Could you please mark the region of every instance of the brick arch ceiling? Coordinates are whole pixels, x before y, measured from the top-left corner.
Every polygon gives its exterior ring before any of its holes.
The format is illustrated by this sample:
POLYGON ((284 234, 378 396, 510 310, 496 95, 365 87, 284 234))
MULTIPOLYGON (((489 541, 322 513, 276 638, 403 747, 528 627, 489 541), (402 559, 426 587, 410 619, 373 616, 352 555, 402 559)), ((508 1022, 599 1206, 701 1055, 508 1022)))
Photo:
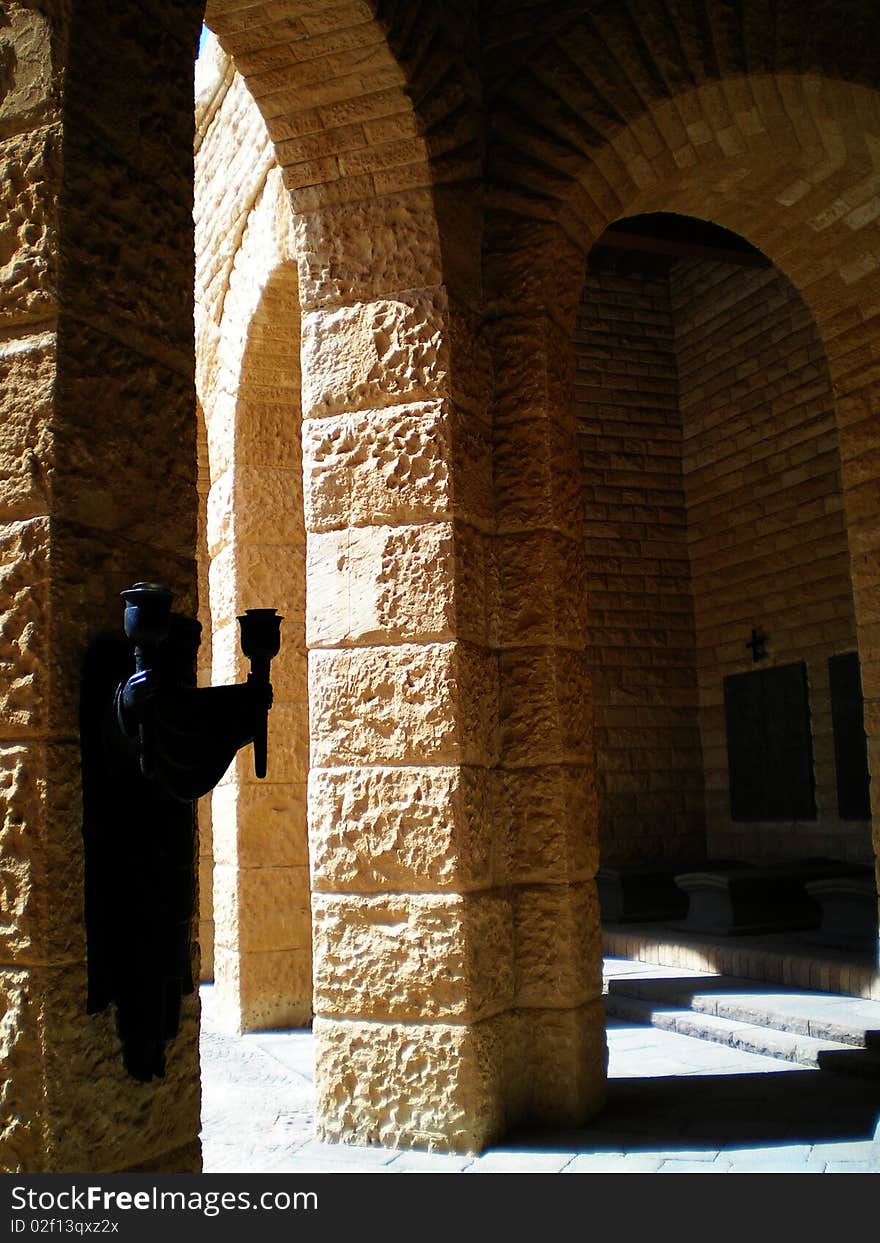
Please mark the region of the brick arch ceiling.
POLYGON ((472 176, 483 167, 478 101, 480 92, 477 68, 463 49, 478 50, 472 5, 422 0, 352 0, 337 4, 330 0, 209 0, 204 18, 243 77, 266 122, 296 212, 328 204, 359 200, 405 188, 472 176))
POLYGON ((688 139, 699 145, 706 126, 722 135, 748 122, 756 103, 735 83, 784 77, 818 77, 866 86, 880 84, 880 25, 874 0, 589 0, 586 4, 540 0, 525 7, 507 0, 494 0, 485 38, 485 74, 490 133, 489 172, 497 201, 530 214, 548 214, 547 203, 573 198, 586 164, 630 127, 648 159, 661 146, 686 159, 688 139), (707 119, 697 102, 711 99, 711 116, 707 119))

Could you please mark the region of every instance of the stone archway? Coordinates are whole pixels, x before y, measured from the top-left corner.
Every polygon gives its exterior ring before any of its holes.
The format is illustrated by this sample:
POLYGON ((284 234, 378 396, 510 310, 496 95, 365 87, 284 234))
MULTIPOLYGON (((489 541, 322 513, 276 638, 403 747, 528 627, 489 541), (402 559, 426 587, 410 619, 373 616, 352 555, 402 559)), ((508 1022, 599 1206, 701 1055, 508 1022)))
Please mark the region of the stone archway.
POLYGON ((715 857, 762 860, 824 856, 861 862, 874 858, 866 814, 839 813, 842 774, 836 774, 828 661, 857 647, 833 394, 822 342, 803 299, 766 258, 732 235, 692 218, 662 215, 618 220, 593 250, 575 329, 576 391, 586 495, 585 541, 591 590, 588 626, 595 704, 600 846, 604 863, 715 857), (730 675, 753 672, 758 664, 747 644, 756 625, 765 637, 760 669, 804 666, 810 724, 807 765, 788 776, 804 782, 804 813, 762 822, 759 814, 732 816, 722 680, 730 675))
POLYGON ((289 205, 263 123, 243 83, 215 43, 200 58, 199 71, 204 80, 197 101, 196 188, 196 316, 197 386, 206 418, 208 485, 205 549, 211 637, 209 675, 215 683, 238 681, 246 674, 235 618, 247 608, 272 604, 284 616, 283 647, 274 667, 275 703, 270 719, 271 771, 264 782, 254 780, 248 759, 241 755, 202 811, 202 854, 211 860, 202 873, 201 913, 212 913, 211 946, 220 1020, 233 1030, 299 1026, 311 1021, 311 940, 306 813, 309 727, 305 635, 305 536, 302 495, 299 298, 289 205), (228 167, 235 158, 242 162, 231 196, 228 167))
MULTIPOLYGON (((581 157, 574 153, 566 106, 573 80, 548 71, 552 53, 543 51, 532 71, 530 100, 519 81, 517 108, 496 153, 496 175, 503 184, 490 233, 487 263, 499 312, 496 330, 498 375, 523 375, 526 356, 531 378, 500 389, 500 452, 506 458, 504 419, 516 420, 516 409, 566 410, 570 402, 572 366, 570 339, 586 250, 612 221, 640 212, 672 211, 713 221, 746 237, 774 260, 810 308, 825 348, 835 399, 846 521, 872 769, 877 769, 873 700, 876 694, 872 640, 871 601, 876 580, 876 475, 872 461, 876 376, 869 343, 877 299, 874 261, 876 221, 873 147, 878 101, 875 91, 821 78, 790 75, 726 79, 664 98, 645 108, 630 95, 633 117, 606 118, 590 132, 581 157), (514 163, 543 202, 539 220, 523 186, 511 188, 514 163), (541 140, 525 138, 517 157, 515 135, 543 114, 546 126, 541 140), (508 292, 510 271, 522 276, 519 299, 508 292)), ((555 455, 567 491, 573 437, 555 455)), ((524 430, 518 441, 524 456, 533 433, 524 430)), ((549 470, 540 489, 545 495, 552 488, 549 470)))

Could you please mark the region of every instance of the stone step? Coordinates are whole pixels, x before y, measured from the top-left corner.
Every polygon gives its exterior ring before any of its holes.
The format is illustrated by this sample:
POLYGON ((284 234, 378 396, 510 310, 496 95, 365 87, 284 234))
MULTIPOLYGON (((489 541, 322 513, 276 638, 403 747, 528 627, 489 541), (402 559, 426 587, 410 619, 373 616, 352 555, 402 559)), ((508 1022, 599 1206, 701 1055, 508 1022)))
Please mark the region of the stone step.
POLYGON ((612 960, 609 968, 608 999, 627 998, 645 1003, 647 1014, 651 1007, 708 1015, 797 1036, 859 1048, 880 1048, 880 1003, 856 998, 764 984, 749 980, 694 972, 685 973, 633 964, 625 974, 614 974, 623 969, 619 960, 612 960))
POLYGON ((830 1053, 843 1054, 866 1052, 844 1042, 793 1033, 721 1016, 674 1006, 668 1007, 657 1002, 610 991, 605 999, 608 1016, 649 1025, 680 1034, 727 1045, 740 1050, 780 1059, 815 1068, 822 1066, 820 1058, 830 1053))

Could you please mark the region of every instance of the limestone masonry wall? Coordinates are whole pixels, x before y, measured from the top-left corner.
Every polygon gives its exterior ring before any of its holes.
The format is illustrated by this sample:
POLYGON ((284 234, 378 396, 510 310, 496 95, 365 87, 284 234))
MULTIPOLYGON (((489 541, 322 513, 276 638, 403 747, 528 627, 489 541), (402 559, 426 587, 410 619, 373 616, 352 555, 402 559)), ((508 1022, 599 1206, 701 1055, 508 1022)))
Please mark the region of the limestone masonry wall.
POLYGON ((830 655, 855 649, 857 643, 834 405, 824 347, 808 307, 789 281, 775 269, 753 270, 689 261, 672 268, 671 285, 684 440, 684 479, 688 508, 688 542, 692 568, 709 845, 712 851, 742 855, 828 855, 871 859, 870 825, 838 819, 827 661, 830 655), (817 809, 816 823, 734 824, 730 821, 722 677, 754 668, 746 643, 754 625, 769 634, 767 667, 805 660, 809 683, 817 809))
POLYGON ((700 853, 704 839, 702 776, 695 651, 673 318, 667 273, 622 276, 600 271, 587 275, 574 331, 579 444, 584 476, 588 654, 593 680, 600 845, 603 862, 633 861, 665 854, 700 853))

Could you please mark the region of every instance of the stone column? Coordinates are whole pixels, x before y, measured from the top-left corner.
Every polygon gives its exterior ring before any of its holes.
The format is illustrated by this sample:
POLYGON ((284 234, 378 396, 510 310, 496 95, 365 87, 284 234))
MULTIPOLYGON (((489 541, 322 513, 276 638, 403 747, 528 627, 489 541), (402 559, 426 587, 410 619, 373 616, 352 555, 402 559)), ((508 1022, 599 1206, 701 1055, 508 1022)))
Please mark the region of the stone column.
POLYGON ((119 591, 135 579, 160 578, 177 590, 183 607, 194 608, 195 427, 192 373, 191 70, 198 14, 149 3, 133 24, 103 5, 84 0, 66 28, 67 5, 9 5, 1 40, 12 47, 13 84, 0 105, 8 240, 17 254, 0 292, 4 417, 0 494, 4 556, 3 687, 3 810, 0 837, 5 890, 2 1168, 32 1171, 198 1168, 197 1000, 187 1000, 181 1033, 170 1046, 166 1078, 145 1086, 126 1075, 112 1014, 87 1017, 78 728, 80 673, 87 645, 102 630, 121 627, 119 591))
POLYGON ((300 287, 303 304, 303 405, 311 753, 309 823, 312 860, 318 1126, 325 1139, 468 1150, 480 1148, 510 1121, 509 1049, 513 984, 512 920, 492 818, 491 769, 497 757, 497 663, 492 649, 491 468, 486 409, 488 379, 475 316, 445 287, 431 195, 415 189, 382 200, 324 209, 299 218, 300 287))
POLYGON ((306 805, 309 742, 305 634, 305 537, 303 517, 300 421, 299 315, 296 270, 288 263, 279 265, 266 280, 256 312, 241 329, 247 343, 235 380, 235 415, 228 466, 212 486, 210 499, 211 609, 214 626, 214 681, 221 684, 244 680, 249 667, 241 652, 237 618, 246 608, 273 607, 283 616, 281 649, 272 666, 274 701, 269 717, 267 774, 264 780, 255 777, 252 747, 243 749, 213 794, 214 836, 215 982, 224 1026, 235 1031, 306 1026, 312 1017, 311 940, 306 805))
POLYGON ((601 949, 595 875, 598 851, 592 744, 593 710, 585 652, 587 592, 585 577, 581 484, 573 398, 572 322, 584 271, 584 257, 561 232, 538 222, 496 218, 490 236, 486 267, 490 301, 497 312, 493 330, 495 369, 495 477, 500 591, 501 803, 510 843, 510 881, 515 924, 515 1002, 521 1028, 521 1067, 528 1089, 523 1111, 532 1120, 558 1124, 581 1122, 599 1108, 604 1097, 605 1065, 604 1011, 601 1001, 601 949))

